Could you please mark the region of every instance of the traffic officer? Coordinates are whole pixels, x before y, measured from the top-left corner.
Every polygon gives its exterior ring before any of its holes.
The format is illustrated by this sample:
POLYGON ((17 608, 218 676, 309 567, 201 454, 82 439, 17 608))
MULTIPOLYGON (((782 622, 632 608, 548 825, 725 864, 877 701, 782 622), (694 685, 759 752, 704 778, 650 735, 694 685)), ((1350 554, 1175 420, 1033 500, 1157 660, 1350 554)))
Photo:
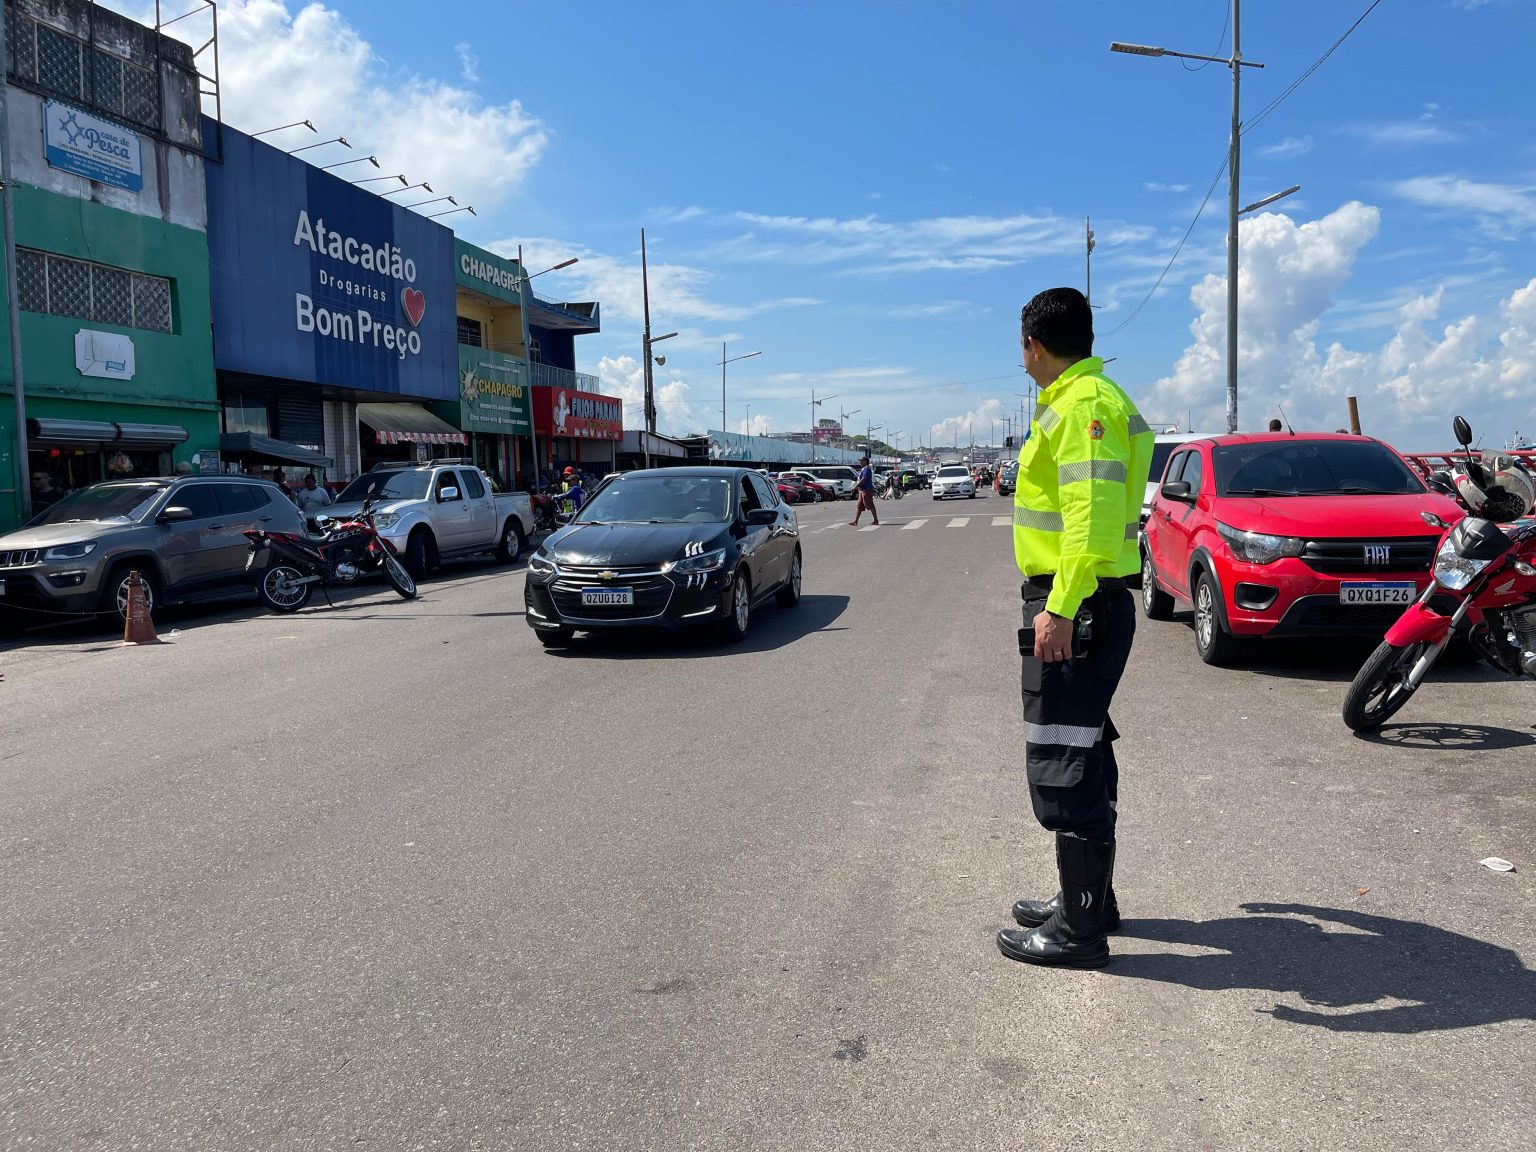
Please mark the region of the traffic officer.
POLYGON ((1092 315, 1086 298, 1073 288, 1055 288, 1036 295, 1021 311, 1023 366, 1041 388, 1029 435, 1020 453, 1013 517, 1015 556, 1022 573, 1021 685, 1028 783, 1035 816, 1055 837, 1060 891, 1048 901, 1019 900, 1012 911, 1022 929, 999 932, 998 948, 1011 959, 1046 965, 1099 968, 1109 960, 1106 933, 1120 926, 1112 885, 1118 780, 1109 707, 1127 662, 1134 632, 1134 604, 1124 578, 1140 570, 1138 540, 1140 513, 1154 437, 1130 398, 1104 374, 1102 359, 1093 356, 1092 315))

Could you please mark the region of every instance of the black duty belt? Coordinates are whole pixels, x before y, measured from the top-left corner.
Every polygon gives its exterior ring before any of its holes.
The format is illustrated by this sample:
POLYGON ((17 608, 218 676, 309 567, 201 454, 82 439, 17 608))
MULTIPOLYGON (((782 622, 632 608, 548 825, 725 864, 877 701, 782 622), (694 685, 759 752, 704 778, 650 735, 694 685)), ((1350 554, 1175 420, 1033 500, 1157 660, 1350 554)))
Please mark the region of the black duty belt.
MULTIPOLYGON (((1054 574, 1043 574, 1026 578, 1021 587, 1021 597, 1025 599, 1048 595, 1054 584, 1054 574)), ((1111 591, 1127 589, 1125 578, 1100 578, 1097 582, 1098 589, 1111 591)))

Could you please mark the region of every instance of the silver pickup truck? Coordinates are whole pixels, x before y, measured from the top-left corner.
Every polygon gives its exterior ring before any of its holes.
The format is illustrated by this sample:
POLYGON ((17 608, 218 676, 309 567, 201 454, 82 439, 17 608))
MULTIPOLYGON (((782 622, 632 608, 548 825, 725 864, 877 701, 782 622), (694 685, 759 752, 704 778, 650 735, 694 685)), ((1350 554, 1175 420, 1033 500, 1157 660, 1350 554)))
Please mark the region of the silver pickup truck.
POLYGON ((468 461, 436 460, 429 463, 379 466, 353 480, 321 514, 337 519, 358 512, 365 500, 371 500, 378 533, 396 547, 413 577, 420 581, 442 559, 485 553, 493 554, 504 563, 514 563, 534 530, 531 500, 526 493, 498 493, 485 473, 468 461))

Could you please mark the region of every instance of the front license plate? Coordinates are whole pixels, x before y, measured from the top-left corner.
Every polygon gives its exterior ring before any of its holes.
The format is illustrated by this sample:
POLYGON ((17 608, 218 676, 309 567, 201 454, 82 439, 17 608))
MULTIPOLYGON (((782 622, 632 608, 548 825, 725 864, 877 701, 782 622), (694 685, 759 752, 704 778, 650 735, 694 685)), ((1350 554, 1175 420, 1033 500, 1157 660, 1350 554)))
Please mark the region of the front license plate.
POLYGON ((1340 586, 1340 603, 1346 605, 1405 605, 1412 604, 1417 596, 1416 585, 1411 582, 1343 582, 1340 586))
POLYGON ((633 606, 633 590, 629 588, 616 588, 614 589, 582 589, 582 605, 587 606, 633 606))

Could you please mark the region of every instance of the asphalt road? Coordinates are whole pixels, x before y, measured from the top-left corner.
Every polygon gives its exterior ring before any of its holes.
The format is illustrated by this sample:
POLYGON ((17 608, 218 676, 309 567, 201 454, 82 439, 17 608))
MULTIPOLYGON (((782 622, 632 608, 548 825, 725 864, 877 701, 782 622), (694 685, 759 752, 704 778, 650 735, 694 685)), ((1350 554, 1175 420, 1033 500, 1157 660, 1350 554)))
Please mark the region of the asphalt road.
POLYGON ((408 604, 380 586, 288 618, 247 608, 179 614, 168 644, 132 649, 79 627, 0 649, 0 1147, 34 1149, 967 1149, 1527 1149, 1535 1129, 1536 843, 1530 686, 1452 665, 1374 742, 1351 737, 1338 718, 1341 695, 1366 649, 1337 643, 1262 647, 1243 670, 1210 670, 1197 661, 1187 619, 1142 626, 1116 709, 1123 773, 1118 889, 1127 924, 1102 972, 1050 972, 1005 961, 991 943, 1014 897, 1054 889, 1050 841, 1029 816, 1017 716, 1016 589, 1004 500, 882 502, 877 532, 847 528, 848 505, 804 508, 805 596, 798 609, 762 608, 745 643, 729 648, 695 636, 593 640, 545 653, 522 620, 520 573, 491 565, 454 567, 408 604), (1493 854, 1517 862, 1513 875, 1478 866, 1493 854))

